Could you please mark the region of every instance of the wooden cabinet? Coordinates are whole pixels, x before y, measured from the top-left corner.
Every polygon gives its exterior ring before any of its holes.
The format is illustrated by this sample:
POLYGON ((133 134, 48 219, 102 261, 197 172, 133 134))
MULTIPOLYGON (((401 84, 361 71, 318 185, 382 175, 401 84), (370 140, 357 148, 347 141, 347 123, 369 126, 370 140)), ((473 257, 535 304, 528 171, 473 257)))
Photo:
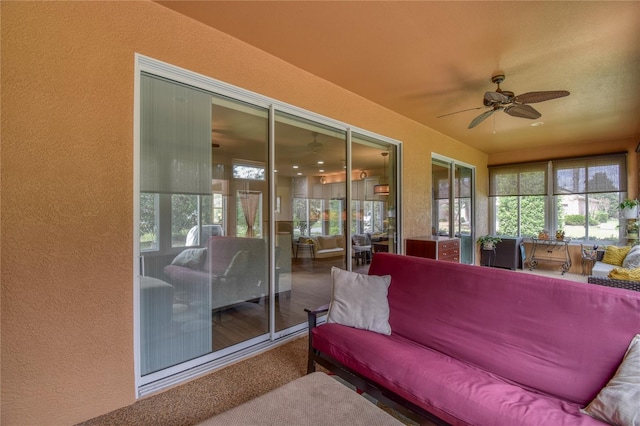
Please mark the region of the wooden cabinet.
POLYGON ((410 238, 406 240, 406 255, 429 258, 446 261, 456 262, 460 262, 460 240, 456 238, 433 236, 431 237, 420 237, 410 238))

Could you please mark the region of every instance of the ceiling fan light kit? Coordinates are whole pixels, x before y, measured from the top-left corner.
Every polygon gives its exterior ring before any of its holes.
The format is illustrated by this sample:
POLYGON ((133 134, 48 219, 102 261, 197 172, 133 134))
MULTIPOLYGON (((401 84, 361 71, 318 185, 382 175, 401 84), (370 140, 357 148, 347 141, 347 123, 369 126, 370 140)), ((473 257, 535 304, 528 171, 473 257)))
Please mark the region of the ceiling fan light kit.
POLYGON ((518 118, 523 118, 535 120, 541 117, 539 111, 527 104, 542 102, 567 96, 571 93, 565 90, 544 91, 528 92, 517 96, 511 91, 502 90, 499 85, 505 80, 505 74, 496 74, 491 77, 491 82, 497 85, 496 90, 491 92, 485 92, 483 99, 483 103, 484 107, 473 108, 442 115, 437 118, 472 110, 486 108, 491 108, 473 119, 469 124, 468 129, 474 128, 487 118, 498 111, 503 111, 509 115, 518 118))

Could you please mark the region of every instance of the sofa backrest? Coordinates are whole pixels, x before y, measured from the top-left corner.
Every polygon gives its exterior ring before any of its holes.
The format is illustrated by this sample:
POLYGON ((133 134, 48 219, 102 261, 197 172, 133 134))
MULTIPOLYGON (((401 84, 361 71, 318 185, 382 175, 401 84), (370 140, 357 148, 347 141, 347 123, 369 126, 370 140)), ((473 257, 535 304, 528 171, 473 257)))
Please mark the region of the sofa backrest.
POLYGON ((632 338, 640 332, 640 292, 599 286, 493 268, 474 266, 401 255, 379 253, 374 256, 369 275, 392 275, 389 294, 391 332, 489 371, 521 385, 581 404, 589 403, 614 374, 632 338))
POLYGON ((246 278, 259 279, 266 283, 267 271, 267 245, 265 240, 257 238, 249 238, 225 236, 211 236, 207 242, 207 255, 203 266, 203 270, 217 276, 223 276, 231 264, 238 252, 243 251, 248 252, 249 261, 246 273, 246 278))
POLYGON ((316 241, 318 245, 318 250, 328 249, 343 248, 345 247, 344 240, 345 236, 340 234, 336 235, 324 235, 313 237, 316 241))

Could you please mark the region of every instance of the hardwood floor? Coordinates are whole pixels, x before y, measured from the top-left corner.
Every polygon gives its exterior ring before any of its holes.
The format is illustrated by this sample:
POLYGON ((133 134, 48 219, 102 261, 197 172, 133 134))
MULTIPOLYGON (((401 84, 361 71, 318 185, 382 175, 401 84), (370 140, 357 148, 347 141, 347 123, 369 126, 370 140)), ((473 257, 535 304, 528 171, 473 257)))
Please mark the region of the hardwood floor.
MULTIPOLYGON (((280 274, 280 280, 291 280, 291 290, 290 295, 281 294, 277 297, 275 303, 275 310, 276 330, 282 330, 306 322, 307 318, 304 309, 317 307, 329 302, 331 289, 330 274, 331 266, 345 267, 343 258, 323 259, 298 258, 292 260, 291 272, 280 274)), ((267 298, 254 302, 245 302, 212 314, 213 328, 213 346, 214 352, 268 332, 269 306, 267 298)), ((369 265, 360 265, 357 271, 366 273, 369 265)))

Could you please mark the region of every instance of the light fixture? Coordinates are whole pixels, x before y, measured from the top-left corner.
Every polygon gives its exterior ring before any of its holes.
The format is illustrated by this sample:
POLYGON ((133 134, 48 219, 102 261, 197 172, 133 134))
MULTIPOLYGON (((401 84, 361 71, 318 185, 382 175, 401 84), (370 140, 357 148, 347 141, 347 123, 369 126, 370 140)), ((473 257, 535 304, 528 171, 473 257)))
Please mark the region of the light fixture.
POLYGON ((373 191, 375 195, 389 195, 389 185, 386 181, 386 157, 387 157, 389 153, 387 152, 382 152, 381 154, 383 157, 383 177, 382 182, 374 186, 373 191))
POLYGON ((320 180, 321 184, 325 184, 326 182, 326 178, 325 176, 321 176, 320 180))
POLYGON ((366 171, 362 170, 360 174, 360 179, 363 180, 367 177, 367 175, 366 171))

